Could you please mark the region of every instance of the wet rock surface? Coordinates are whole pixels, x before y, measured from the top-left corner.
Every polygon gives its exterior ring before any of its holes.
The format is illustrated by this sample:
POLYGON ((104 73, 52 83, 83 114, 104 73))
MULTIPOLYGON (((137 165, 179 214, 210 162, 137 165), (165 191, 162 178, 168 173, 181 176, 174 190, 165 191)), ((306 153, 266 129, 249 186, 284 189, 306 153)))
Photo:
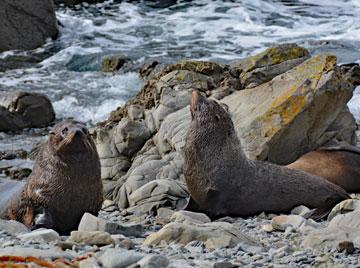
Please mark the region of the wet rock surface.
POLYGON ((49 126, 48 125, 55 120, 55 113, 52 105, 49 99, 45 95, 37 93, 19 92, 15 92, 13 93, 2 93, 0 99, 0 131, 17 131, 26 128, 36 128, 49 126))
POLYGON ((53 1, 49 0, 19 0, 15 1, 7 0, 3 0, 1 4, 0 15, 0 21, 2 21, 0 28, 0 52, 15 49, 27 50, 36 48, 44 44, 47 38, 51 38, 55 39, 58 35, 57 21, 56 19, 53 1))

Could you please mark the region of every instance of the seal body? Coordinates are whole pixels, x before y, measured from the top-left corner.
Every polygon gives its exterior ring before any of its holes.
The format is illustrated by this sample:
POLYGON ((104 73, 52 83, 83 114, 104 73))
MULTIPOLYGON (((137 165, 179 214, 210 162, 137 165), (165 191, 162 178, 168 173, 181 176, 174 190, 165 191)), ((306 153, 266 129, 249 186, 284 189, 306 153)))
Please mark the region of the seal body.
POLYGON ((254 215, 263 211, 275 213, 286 212, 299 205, 303 205, 318 209, 312 215, 314 219, 318 219, 326 215, 335 204, 349 197, 343 189, 319 177, 300 171, 266 162, 249 160, 244 154, 229 114, 216 101, 207 99, 194 90, 191 100, 190 107, 192 118, 191 124, 187 134, 185 148, 185 177, 190 195, 200 209, 212 217, 216 217, 225 215, 242 216, 254 215))
POLYGON ((348 145, 349 146, 341 146, 322 148, 305 154, 296 161, 286 166, 289 168, 306 171, 307 172, 322 177, 331 182, 343 188, 349 192, 360 192, 360 148, 348 145))
POLYGON ((94 143, 85 126, 81 123, 72 120, 68 120, 56 125, 51 133, 47 142, 40 150, 32 172, 19 197, 12 201, 8 208, 8 218, 17 220, 30 227, 43 227, 52 228, 62 234, 68 233, 72 230, 76 229, 83 214, 86 212, 96 215, 100 209, 103 199, 102 192, 103 188, 100 173, 100 163, 98 154, 94 143))

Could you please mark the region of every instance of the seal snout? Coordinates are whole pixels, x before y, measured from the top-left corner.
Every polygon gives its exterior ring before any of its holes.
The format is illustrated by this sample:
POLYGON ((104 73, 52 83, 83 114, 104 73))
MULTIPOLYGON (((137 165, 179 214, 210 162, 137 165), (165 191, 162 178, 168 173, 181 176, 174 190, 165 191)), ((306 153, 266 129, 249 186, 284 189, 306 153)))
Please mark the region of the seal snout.
POLYGON ((199 107, 201 104, 206 102, 206 98, 200 94, 201 93, 197 90, 193 90, 192 93, 190 101, 190 110, 192 115, 194 116, 194 112, 200 109, 199 108, 199 107))

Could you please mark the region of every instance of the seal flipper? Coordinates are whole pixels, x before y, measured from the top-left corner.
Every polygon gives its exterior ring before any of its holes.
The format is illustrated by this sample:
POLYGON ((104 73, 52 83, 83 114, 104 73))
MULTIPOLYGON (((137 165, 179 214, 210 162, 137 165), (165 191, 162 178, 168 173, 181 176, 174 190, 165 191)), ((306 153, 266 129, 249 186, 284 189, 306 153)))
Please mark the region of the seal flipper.
POLYGON ((327 217, 330 212, 331 212, 332 208, 326 207, 327 208, 323 207, 324 208, 319 208, 313 209, 306 213, 303 217, 306 219, 312 219, 316 221, 319 221, 327 217))
POLYGON ((39 213, 35 215, 33 224, 31 228, 31 230, 33 230, 41 228, 45 228, 52 229, 54 226, 53 218, 50 211, 46 208, 41 208, 41 213, 39 213))

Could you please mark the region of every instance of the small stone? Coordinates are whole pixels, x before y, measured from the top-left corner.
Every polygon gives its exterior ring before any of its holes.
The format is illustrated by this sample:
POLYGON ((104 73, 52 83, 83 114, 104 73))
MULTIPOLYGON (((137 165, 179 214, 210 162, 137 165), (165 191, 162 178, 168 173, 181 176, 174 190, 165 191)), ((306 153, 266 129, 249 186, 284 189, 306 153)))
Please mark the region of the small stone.
POLYGON ((311 210, 307 207, 303 205, 298 206, 296 207, 291 210, 291 214, 296 215, 304 216, 304 215, 310 211, 311 210))
POLYGON ((266 231, 264 232, 269 232, 269 233, 273 231, 274 231, 274 229, 272 225, 273 224, 266 224, 261 226, 262 230, 266 231))
POLYGON ((123 249, 107 249, 99 258, 100 261, 104 267, 109 268, 124 268, 129 266, 135 263, 144 257, 144 255, 136 252, 123 249))
POLYGON ((354 252, 354 246, 353 242, 349 241, 343 241, 338 243, 337 248, 338 252, 343 252, 345 249, 346 253, 351 254, 354 252))
POLYGON ((235 266, 230 262, 218 262, 213 264, 213 268, 232 268, 235 266))
POLYGON ((150 255, 146 256, 136 263, 142 268, 157 268, 166 267, 169 265, 169 261, 167 257, 163 255, 150 255))
POLYGON ((305 220, 302 216, 296 215, 281 215, 273 218, 271 223, 273 228, 276 230, 283 231, 285 231, 288 226, 290 226, 296 229, 297 229, 302 225, 304 224, 305 220))
POLYGON ((92 268, 99 267, 99 265, 95 258, 88 258, 79 262, 79 268, 92 268))
POLYGON ((60 238, 59 234, 55 231, 51 229, 39 229, 29 233, 23 234, 17 236, 18 238, 24 241, 40 241, 51 242, 58 241, 61 239, 60 238))
POLYGON ((74 242, 68 241, 62 241, 55 243, 55 246, 61 248, 63 250, 70 250, 79 245, 79 244, 74 242))
POLYGON ((107 199, 105 200, 104 200, 102 205, 102 209, 105 209, 112 206, 116 206, 115 205, 114 201, 107 199))
POLYGON ((190 222, 197 223, 210 223, 211 221, 209 217, 205 214, 201 213, 197 213, 189 211, 178 211, 174 213, 173 214, 170 219, 172 222, 187 223, 192 223, 190 222))
POLYGON ((114 72, 119 70, 123 65, 129 61, 130 60, 125 57, 120 55, 121 56, 117 56, 116 55, 112 56, 108 56, 103 58, 101 66, 101 71, 104 72, 114 72))
POLYGON ((69 239, 74 242, 79 243, 83 243, 91 245, 108 245, 113 243, 113 241, 109 233, 101 231, 72 231, 69 239))
POLYGON ((144 233, 144 229, 142 225, 137 224, 125 226, 114 222, 106 221, 88 213, 85 213, 82 218, 79 225, 78 230, 81 231, 99 231, 106 232, 110 234, 122 234, 126 236, 133 236, 137 237, 142 235, 144 233))
POLYGON ((135 245, 136 244, 132 241, 128 239, 127 239, 120 241, 117 245, 121 248, 128 249, 126 250, 134 249, 135 245))
POLYGON ((1 220, 0 218, 0 230, 5 231, 8 233, 13 235, 21 233, 29 233, 30 231, 25 225, 21 223, 14 220, 6 221, 8 220, 1 220))

